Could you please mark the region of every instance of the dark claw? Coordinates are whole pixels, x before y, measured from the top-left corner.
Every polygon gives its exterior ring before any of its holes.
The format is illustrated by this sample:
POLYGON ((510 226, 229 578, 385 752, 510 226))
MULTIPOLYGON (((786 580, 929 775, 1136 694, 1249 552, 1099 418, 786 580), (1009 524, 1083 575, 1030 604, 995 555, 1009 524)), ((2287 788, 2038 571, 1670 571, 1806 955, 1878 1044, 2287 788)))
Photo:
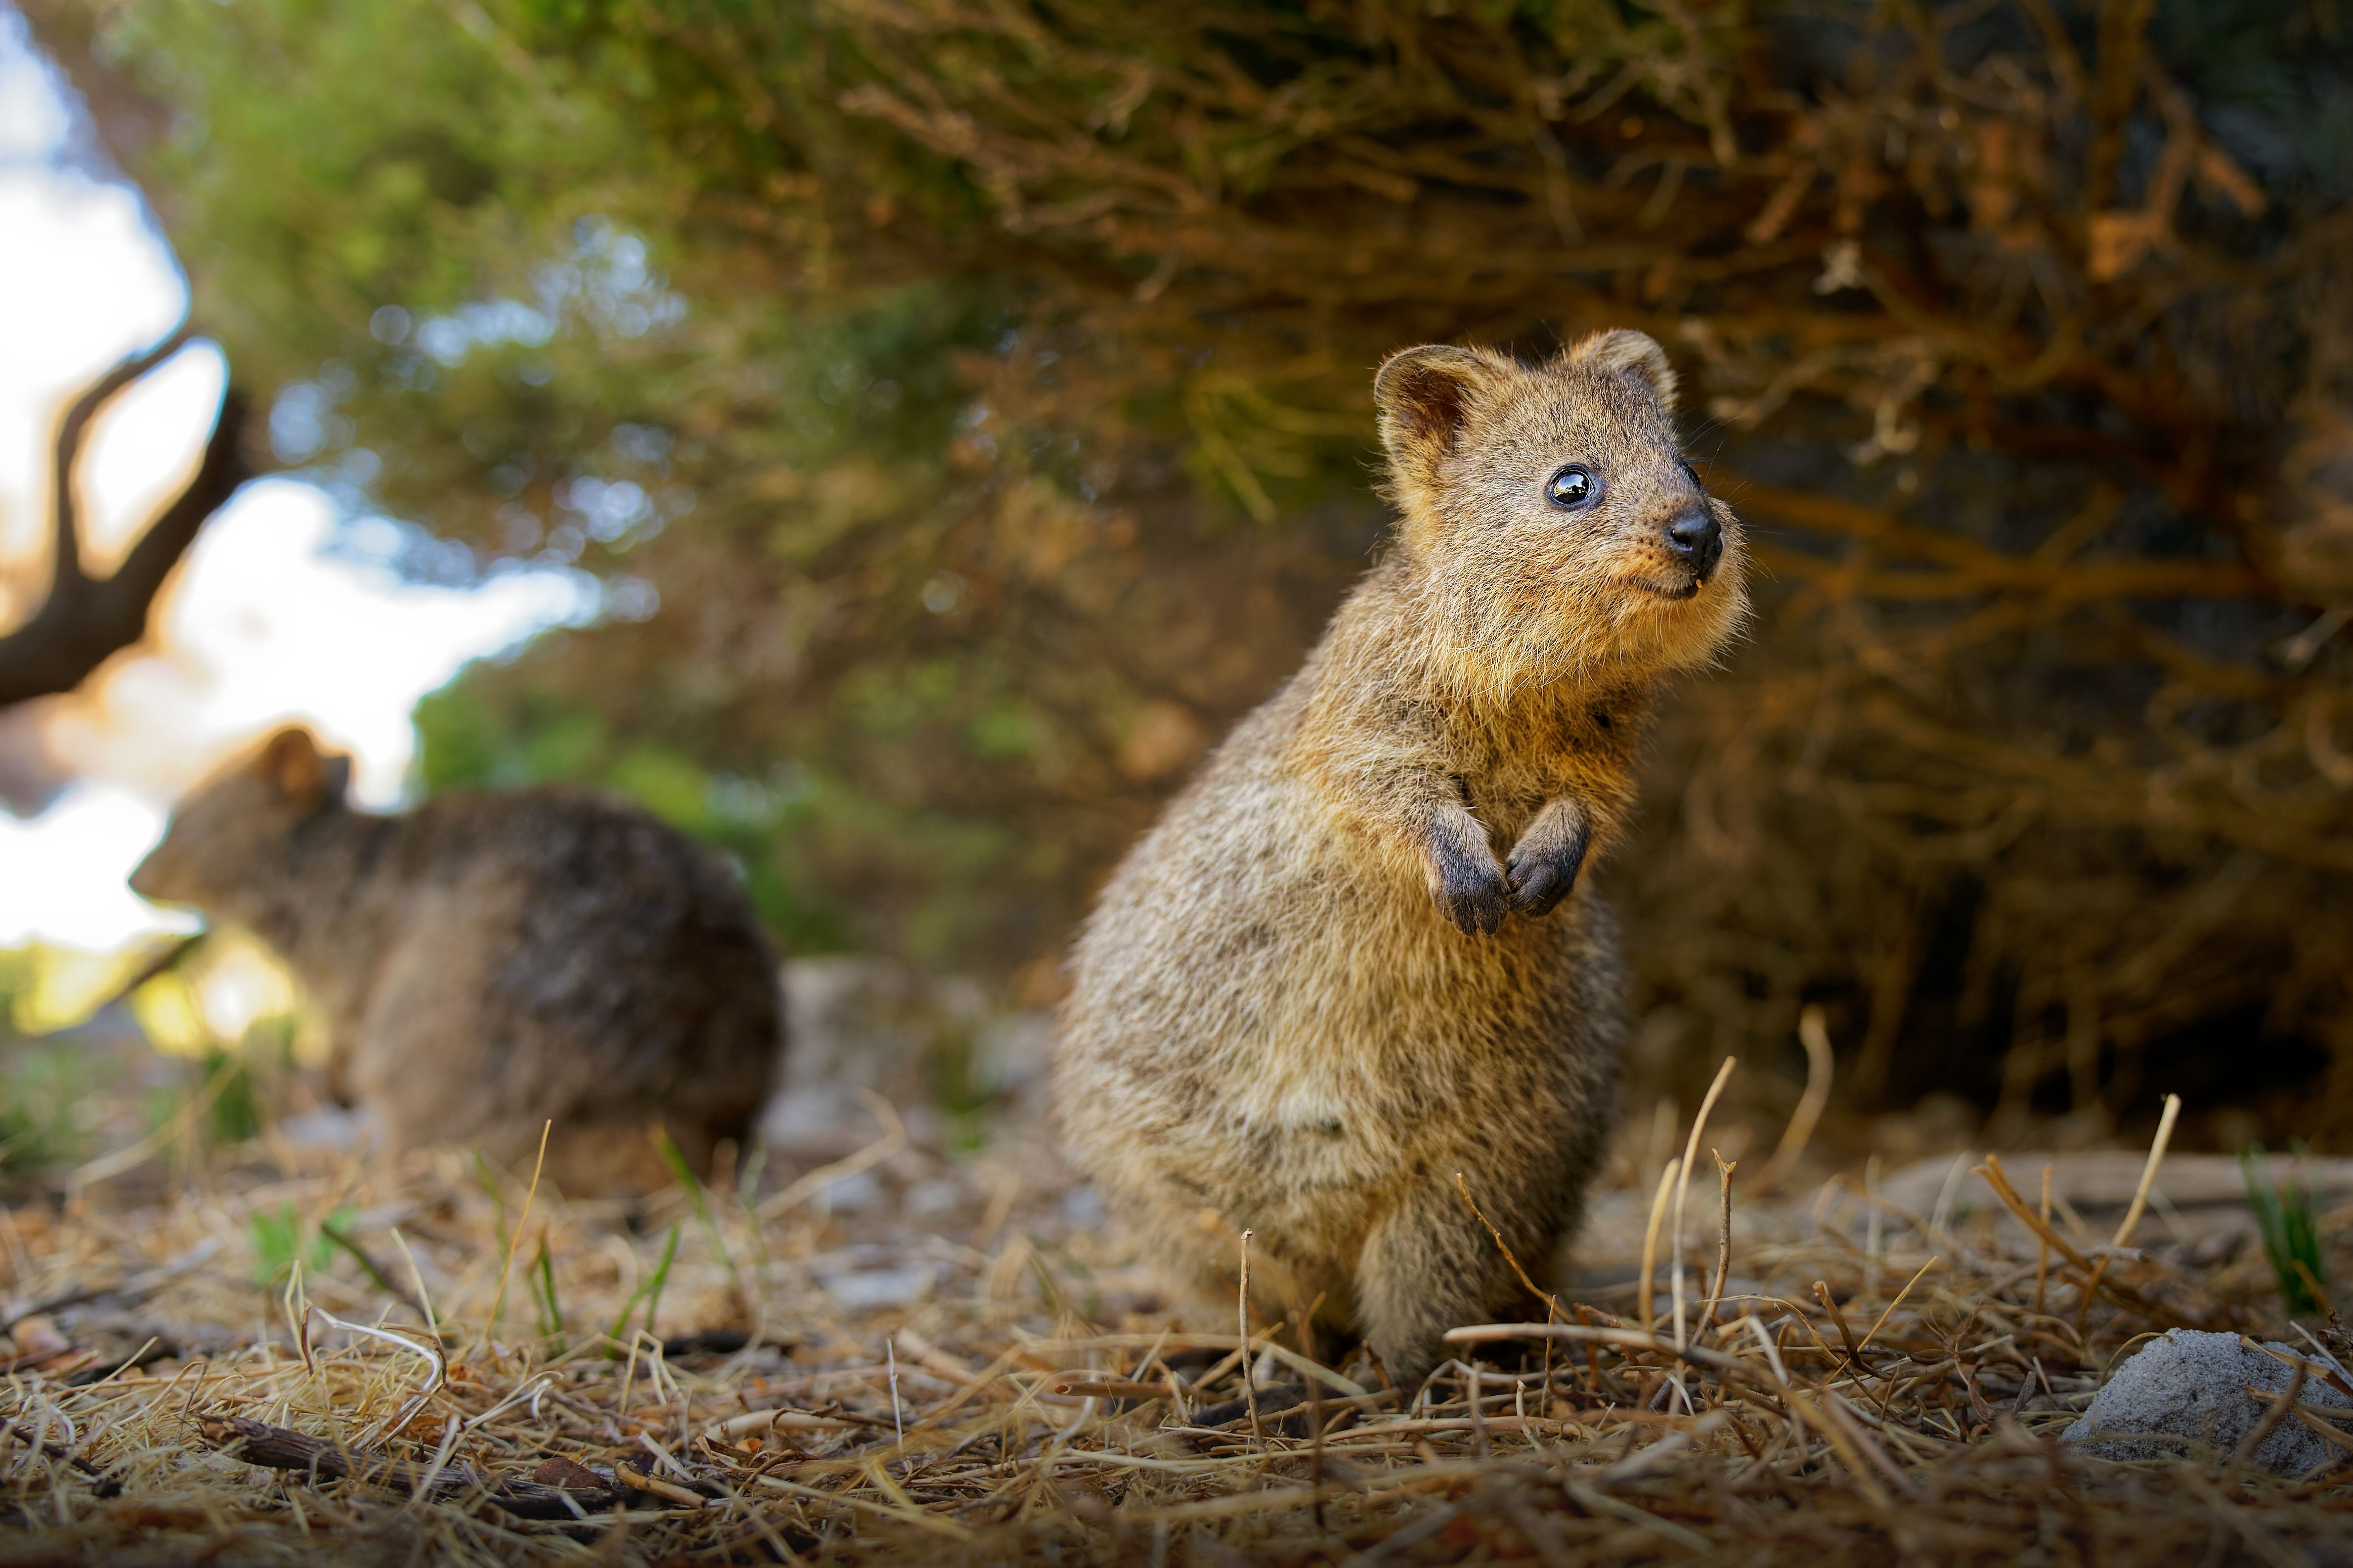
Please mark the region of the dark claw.
POLYGON ((1546 915, 1563 900, 1574 888, 1587 846, 1581 835, 1570 842, 1543 849, 1516 847, 1508 858, 1511 906, 1534 919, 1546 915))
POLYGON ((1533 917, 1540 917, 1550 912, 1568 892, 1571 883, 1560 876, 1556 867, 1546 861, 1524 869, 1515 863, 1511 875, 1512 891, 1510 901, 1513 908, 1533 917))
POLYGON ((1508 890, 1504 875, 1490 858, 1479 865, 1466 856, 1448 855, 1440 859, 1440 885, 1437 897, 1441 912, 1467 935, 1492 934, 1499 929, 1506 909, 1508 890))

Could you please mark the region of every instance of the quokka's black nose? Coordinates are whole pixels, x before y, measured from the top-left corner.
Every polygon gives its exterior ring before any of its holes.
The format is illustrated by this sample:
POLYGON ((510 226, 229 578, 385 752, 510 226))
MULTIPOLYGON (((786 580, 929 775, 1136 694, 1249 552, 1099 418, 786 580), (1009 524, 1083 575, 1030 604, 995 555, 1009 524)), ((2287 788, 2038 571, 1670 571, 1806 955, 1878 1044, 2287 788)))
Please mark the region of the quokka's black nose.
POLYGON ((1700 578, 1707 578, 1722 555, 1722 531, 1715 518, 1704 507, 1693 507, 1668 524, 1662 533, 1668 548, 1700 578))

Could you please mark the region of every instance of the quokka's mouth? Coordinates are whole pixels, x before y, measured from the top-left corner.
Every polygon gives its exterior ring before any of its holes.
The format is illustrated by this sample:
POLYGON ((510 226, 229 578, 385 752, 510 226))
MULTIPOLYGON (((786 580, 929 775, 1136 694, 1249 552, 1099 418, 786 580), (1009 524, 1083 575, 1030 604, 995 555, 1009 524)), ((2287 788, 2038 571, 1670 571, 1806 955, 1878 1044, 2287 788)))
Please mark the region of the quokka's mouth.
POLYGON ((1680 585, 1672 586, 1640 578, 1633 580, 1635 585, 1656 596, 1672 601, 1687 601, 1696 596, 1704 584, 1704 579, 1694 577, 1680 585))

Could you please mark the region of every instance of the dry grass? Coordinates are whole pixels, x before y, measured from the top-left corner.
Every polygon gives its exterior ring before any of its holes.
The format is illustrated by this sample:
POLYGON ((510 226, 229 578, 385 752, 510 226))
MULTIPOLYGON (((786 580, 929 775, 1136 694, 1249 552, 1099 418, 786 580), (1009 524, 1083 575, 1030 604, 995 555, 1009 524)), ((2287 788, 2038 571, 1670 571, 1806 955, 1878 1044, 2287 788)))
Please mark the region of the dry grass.
POLYGON ((1245 1357, 1230 1320, 1179 1331, 1123 1243, 1098 1231, 1027 1136, 961 1163, 905 1149, 871 1175, 858 1212, 823 1212, 828 1188, 771 1180, 769 1198, 674 1188, 625 1226, 617 1210, 539 1191, 523 1219, 526 1184, 448 1159, 394 1177, 280 1150, 273 1170, 216 1175, 149 1207, 23 1207, 0 1223, 18 1347, 0 1394, 0 1563, 715 1561, 1133 1563, 1748 1561, 2319 1562, 2353 1554, 2353 1486, 2271 1479, 2224 1455, 2130 1467, 2070 1457, 2053 1440, 2132 1338, 2174 1324, 2263 1328, 2273 1307, 2257 1262, 2195 1268, 2196 1248, 2125 1248, 2064 1203, 2040 1236, 2038 1172, 2015 1173, 2024 1224, 1965 1172, 1920 1215, 1842 1176, 1799 1197, 1719 1206, 1712 1164, 1692 1186, 1681 1290, 1662 1279, 1641 1324, 1632 1265, 1649 1235, 1665 1272, 1676 1250, 1651 1222, 1651 1183, 1602 1197, 1581 1259, 1622 1282, 1573 1291, 1550 1328, 1463 1331, 1456 1362, 1402 1395, 1365 1365, 1313 1373, 1273 1325, 1255 1325, 1245 1357), (259 1284, 264 1255, 290 1235, 301 1272, 259 1284), (1256 1415, 1208 1408, 1240 1396, 1245 1360, 1261 1372, 1256 1415), (349 1249, 313 1240, 329 1215, 349 1249))

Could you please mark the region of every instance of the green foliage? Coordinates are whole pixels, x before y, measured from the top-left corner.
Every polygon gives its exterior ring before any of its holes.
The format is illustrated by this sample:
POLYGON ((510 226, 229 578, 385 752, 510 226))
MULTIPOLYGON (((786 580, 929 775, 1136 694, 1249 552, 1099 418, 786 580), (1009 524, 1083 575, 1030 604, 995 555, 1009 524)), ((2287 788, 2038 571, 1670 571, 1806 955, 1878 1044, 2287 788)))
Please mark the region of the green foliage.
POLYGON ((536 1256, 530 1275, 530 1284, 542 1337, 549 1342, 554 1354, 561 1354, 561 1338, 566 1329, 560 1303, 554 1267, 547 1242, 547 1233, 544 1225, 538 1242, 536 1256))
POLYGON ((687 1195, 693 1214, 714 1256, 721 1261, 739 1301, 748 1301, 742 1279, 708 1203, 706 1189, 665 1128, 657 1125, 654 1133, 658 1152, 673 1177, 687 1195))
POLYGON ((91 1152, 78 1108, 102 1085, 79 1047, 69 1042, 14 1042, 0 1035, 0 1191, 46 1171, 69 1167, 88 1158, 91 1152))
POLYGON ((349 1222, 343 1210, 339 1210, 321 1223, 319 1235, 325 1243, 346 1253, 378 1290, 394 1299, 407 1299, 408 1292, 396 1283, 378 1262, 344 1227, 349 1222))
POLYGON ((195 1106, 198 1119, 192 1131, 202 1146, 228 1148, 258 1137, 283 1104, 293 1072, 294 1020, 285 1017, 266 1017, 255 1020, 234 1046, 207 1041, 195 1061, 179 1106, 195 1106))
MULTIPOLYGON (((1231 603, 1219 624, 1167 628, 1285 552, 1160 565, 1234 521, 1227 506, 1193 520, 1169 455, 1144 457, 1134 501, 1107 495, 1123 464, 996 407, 977 382, 1019 358, 1038 288, 1000 258, 958 261, 901 225, 889 266, 852 265, 813 212, 806 159, 890 161, 886 136, 831 108, 829 22, 738 16, 747 40, 693 37, 591 8, 497 11, 487 44, 433 14, 378 4, 360 12, 271 0, 227 18, 165 3, 111 16, 107 48, 183 108, 189 136, 153 150, 145 169, 243 375, 283 386, 272 428, 282 454, 349 493, 491 557, 576 563, 622 583, 615 605, 640 614, 648 582, 671 608, 475 672, 420 716, 427 787, 581 779, 621 789, 737 854, 762 910, 795 952, 875 942, 933 959, 1017 961, 1057 944, 1081 878, 1135 826, 1210 727, 1136 777, 1115 763, 1146 686, 1222 714, 1249 700, 1331 599, 1314 528, 1297 554, 1311 581, 1303 605, 1231 603), (754 60, 792 150, 755 143, 727 103, 754 60), (272 105, 249 102, 237 61, 277 60, 272 105), (365 91, 337 85, 358 58, 371 61, 365 91), (771 212, 767 238, 729 229, 771 212)), ((860 184, 859 205, 904 203, 987 247, 994 226, 965 175, 938 160, 860 184)), ((1261 476, 1289 501, 1358 488, 1361 422, 1347 419, 1321 475, 1261 476)), ((1129 381, 1107 405, 1182 426, 1192 402, 1157 380, 1129 381)), ((1371 510, 1360 498, 1332 521, 1345 553, 1370 542, 1371 510)), ((419 535, 406 564, 434 574, 470 568, 419 535)))
POLYGON ((491 1205, 494 1240, 500 1256, 503 1258, 511 1256, 512 1244, 508 1226, 508 1216, 501 1183, 484 1154, 478 1146, 471 1152, 476 1184, 482 1191, 491 1205))
POLYGON ((307 1225, 290 1202, 271 1209, 258 1209, 248 1218, 248 1238, 255 1255, 253 1277, 257 1283, 269 1285, 282 1282, 299 1262, 307 1272, 317 1272, 326 1268, 337 1246, 325 1231, 341 1229, 347 1226, 357 1211, 339 1206, 319 1226, 307 1225))
POLYGON ((646 1305, 641 1331, 654 1338, 657 1310, 675 1256, 681 1227, 674 1223, 670 1227, 656 1268, 625 1300, 603 1337, 612 1348, 607 1353, 618 1355, 626 1352, 628 1321, 641 1301, 646 1305))
POLYGON ((2020 1114, 2132 1089, 2146 1047, 2276 994, 2269 1026, 2320 1039, 2346 1009, 2353 855, 2346 638, 2276 652, 2353 590, 2338 489, 2353 374, 2337 257, 2353 175, 2353 34, 2304 4, 1841 5, 1113 4, 711 5, 701 0, 490 0, 449 9, 372 0, 87 0, 104 56, 162 101, 163 140, 128 148, 192 274, 200 317, 272 410, 278 451, 360 508, 414 521, 405 568, 459 579, 515 561, 580 567, 610 586, 607 621, 470 671, 420 712, 427 788, 573 779, 622 790, 736 856, 764 914, 799 952, 858 945, 999 973, 1053 956, 1099 878, 1228 722, 1274 688, 1382 535, 1367 389, 1381 355, 1413 341, 1474 339, 1538 354, 1594 326, 1641 325, 1668 344, 1710 480, 1757 524, 1763 575, 1757 637, 1667 719, 1640 835, 1609 870, 1635 940, 1639 998, 1685 1066, 1786 1036, 1801 998, 1828 999, 1836 1037, 1867 1039, 1861 1094, 1957 1088, 2020 1114), (2093 1027, 2114 1078, 2075 1070, 2093 1027))
MULTIPOLYGON (((643 1322, 644 1332, 649 1337, 659 1339, 656 1329, 659 1306, 675 1257, 680 1237, 680 1226, 674 1223, 668 1235, 662 1254, 654 1271, 646 1281, 644 1291, 646 1309, 643 1322)), ((622 1318, 626 1321, 627 1310, 626 1305, 622 1318)))
POLYGON ((258 1090, 252 1064, 241 1054, 213 1049, 202 1059, 200 1082, 209 1086, 216 1077, 223 1080, 214 1094, 199 1132, 203 1141, 216 1146, 239 1143, 259 1135, 263 1123, 261 1096, 258 1090))
POLYGON ((712 769, 680 750, 649 742, 628 746, 601 717, 524 689, 518 701, 503 701, 491 682, 503 675, 520 684, 539 668, 535 653, 513 668, 460 681, 427 697, 417 709, 419 774, 427 790, 514 787, 544 782, 591 784, 627 795, 665 820, 726 850, 742 869, 754 907, 789 951, 801 955, 839 951, 849 944, 843 909, 796 875, 796 839, 810 830, 812 784, 803 771, 783 764, 756 778, 712 769))
POLYGON ((136 975, 160 963, 168 965, 187 950, 193 939, 164 937, 130 943, 116 951, 95 952, 38 942, 0 951, 0 1042, 50 1035, 86 1025, 99 1009, 120 995, 136 975))
POLYGON ((37 961, 37 950, 29 948, 0 950, 0 1039, 14 1039, 19 1032, 16 1017, 19 996, 32 992, 37 980, 35 966, 37 961))
MULTIPOLYGON (((2240 1157, 2249 1197, 2263 1247, 2277 1279, 2284 1310, 2293 1317, 2321 1311, 2326 1289, 2326 1266, 2320 1245, 2313 1194, 2299 1167, 2289 1184, 2273 1180, 2260 1142, 2242 1150, 2240 1157)), ((2291 1146, 2299 1159, 2311 1152, 2299 1140, 2291 1146)))

